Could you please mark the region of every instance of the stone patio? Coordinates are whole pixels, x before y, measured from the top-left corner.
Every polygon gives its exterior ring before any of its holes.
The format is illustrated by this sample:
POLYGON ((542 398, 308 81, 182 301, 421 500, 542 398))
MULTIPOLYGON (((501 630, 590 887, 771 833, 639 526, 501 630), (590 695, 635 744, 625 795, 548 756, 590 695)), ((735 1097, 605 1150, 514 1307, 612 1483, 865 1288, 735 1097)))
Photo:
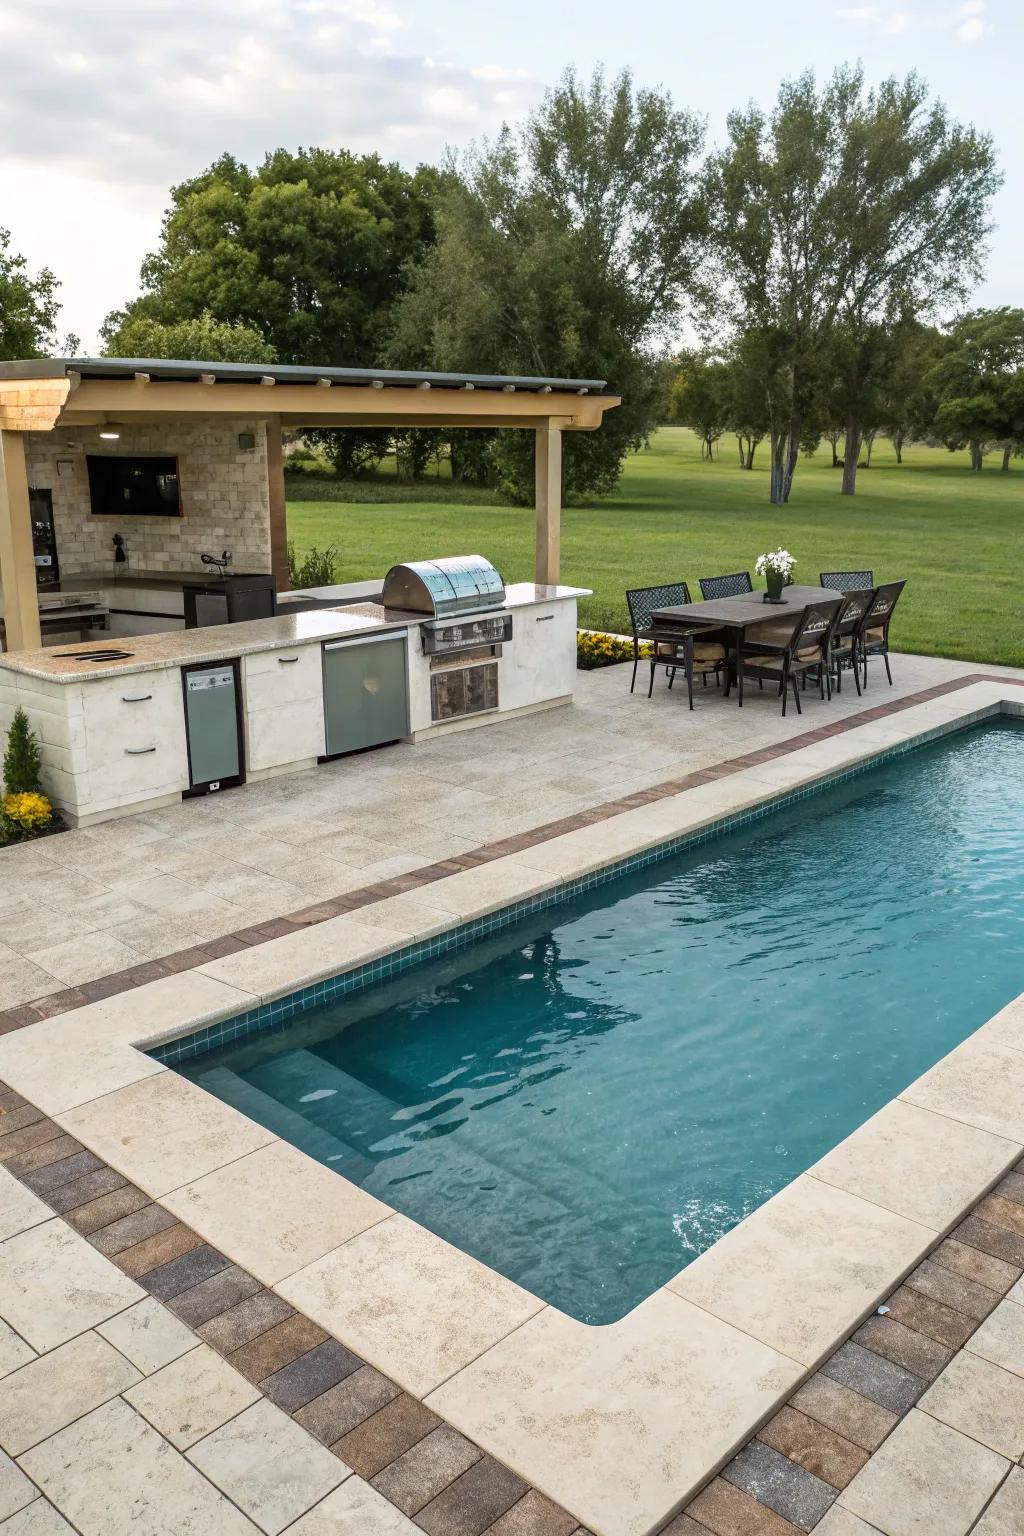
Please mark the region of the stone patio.
MULTIPOLYGON (((154 1161, 138 1161, 140 1188, 116 1169, 124 1146, 82 1077, 71 1100, 27 1060, 42 1103, 1 1088, 0 1174, 0 1536, 172 1536, 262 1531, 279 1536, 591 1536, 574 1518, 448 1421, 445 1391, 430 1388, 479 1352, 471 1326, 487 1327, 488 1290, 468 1274, 461 1318, 401 1385, 380 1368, 381 1320, 368 1320, 366 1360, 348 1318, 344 1345, 330 1336, 340 1300, 416 1238, 368 1197, 329 1202, 334 1226, 316 1235, 299 1219, 256 1233, 237 1221, 237 1176, 307 1211, 319 1202, 292 1150, 237 1116, 249 1140, 222 1143, 223 1114, 182 1122, 172 1074, 165 1074, 174 1167, 151 1129, 165 1086, 137 1071, 115 1097, 144 1104, 154 1161)), ((787 759, 768 750, 980 671, 971 664, 897 656, 892 690, 876 674, 863 701, 849 688, 828 707, 808 694, 804 716, 781 719, 776 699, 750 694, 742 712, 709 689, 692 715, 659 678, 654 699, 628 694, 628 668, 582 675, 576 706, 412 747, 396 748, 0 853, 0 1028, 12 1031, 135 986, 201 996, 213 965, 239 963, 248 986, 282 937, 354 904, 363 923, 392 898, 410 905, 415 871, 436 881, 500 875, 474 866, 528 835, 539 867, 553 869, 605 807, 606 858, 633 836, 629 796, 653 816, 642 792, 763 750, 758 794, 794 781, 787 759)), ((666 1530, 673 1536, 1012 1536, 1024 1531, 1024 1164, 925 1258, 852 1339, 818 1364, 831 1336, 811 1304, 788 1316, 775 1298, 782 1357, 818 1368, 666 1530)), ((939 1235, 964 1207, 964 1192, 1000 1178, 1024 1144, 1024 1121, 1008 1102, 966 1113, 954 1067, 887 1108, 877 1144, 892 1147, 909 1127, 921 1158, 920 1126, 949 1114, 941 1189, 861 1165, 849 1142, 790 1189, 826 1214, 871 1179, 879 1219, 939 1235)), ((597 1397, 638 1392, 631 1356, 606 1348, 589 1390, 597 1397)), ((728 1283, 738 1246, 721 1243, 725 1289, 653 1306, 693 1307, 714 1339, 728 1283)), ((109 1093, 114 1033, 97 1043, 95 1093, 109 1093)), ((1019 1061, 1016 1012, 987 1049, 1019 1061)), ((542 1354, 544 1321, 522 1306, 523 1341, 542 1354)), ((724 791, 711 771, 691 795, 717 804, 724 791)), ((757 1315, 750 1323, 752 1362, 774 1319, 757 1315)), ((708 1349, 706 1391, 713 1391, 715 1350, 708 1349)), ((436 1291, 425 1249, 422 1284, 436 1291)))
POLYGON ((409 746, 400 745, 158 810, 0 852, 0 1012, 29 1007, 29 1019, 107 996, 106 977, 130 973, 143 982, 232 952, 236 935, 277 936, 284 916, 368 890, 439 861, 471 860, 479 847, 582 812, 675 775, 693 773, 733 756, 776 744, 977 670, 972 664, 903 655, 894 660, 895 685, 890 689, 876 666, 865 698, 859 700, 848 677, 843 693, 826 706, 808 692, 804 715, 782 718, 776 698, 750 689, 742 711, 715 689, 697 689, 695 711, 689 714, 683 690, 670 692, 659 673, 653 698, 628 692, 629 666, 579 674, 575 705, 409 746))

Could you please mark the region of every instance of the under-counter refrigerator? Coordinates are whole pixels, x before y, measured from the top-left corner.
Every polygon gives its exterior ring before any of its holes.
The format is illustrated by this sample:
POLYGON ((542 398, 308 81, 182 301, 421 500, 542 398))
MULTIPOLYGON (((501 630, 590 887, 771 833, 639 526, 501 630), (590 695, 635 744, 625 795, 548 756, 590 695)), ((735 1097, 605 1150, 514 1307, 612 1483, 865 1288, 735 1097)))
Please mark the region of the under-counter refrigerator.
POLYGON ((244 782, 244 774, 238 664, 230 660, 184 668, 182 672, 189 768, 189 794, 199 794, 214 791, 244 782))
POLYGON ((323 646, 324 703, 327 757, 389 743, 409 734, 406 631, 328 642, 323 646))

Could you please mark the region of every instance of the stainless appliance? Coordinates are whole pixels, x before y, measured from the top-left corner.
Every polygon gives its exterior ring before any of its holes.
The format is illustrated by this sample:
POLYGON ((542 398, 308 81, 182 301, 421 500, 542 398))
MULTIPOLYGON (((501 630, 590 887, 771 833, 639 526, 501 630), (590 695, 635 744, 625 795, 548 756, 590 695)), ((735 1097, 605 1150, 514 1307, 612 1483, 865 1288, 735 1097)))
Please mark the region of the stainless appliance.
POLYGON ((501 607, 505 599, 504 583, 496 568, 482 556, 471 555, 427 561, 411 562, 393 567, 385 577, 382 600, 385 607, 441 618, 501 607))
POLYGON ((330 757, 390 742, 409 734, 405 630, 352 639, 327 642, 323 648, 323 667, 326 755, 330 757))
POLYGON ((412 562, 394 567, 385 578, 382 600, 385 607, 426 615, 420 625, 422 652, 429 657, 431 720, 442 722, 499 708, 499 658, 513 635, 513 616, 501 609, 506 597, 504 582, 495 567, 482 556, 474 555, 432 561, 412 562))
POLYGON ((30 488, 29 494, 33 547, 33 556, 38 589, 55 589, 59 587, 60 578, 51 490, 44 488, 30 488))
POLYGON ((185 628, 203 627, 275 616, 276 608, 275 577, 269 573, 243 574, 239 573, 206 582, 189 582, 183 587, 185 628))
POLYGON ((237 662, 228 661, 187 667, 182 670, 189 769, 189 794, 209 793, 244 781, 244 773, 241 724, 239 709, 240 692, 237 662))

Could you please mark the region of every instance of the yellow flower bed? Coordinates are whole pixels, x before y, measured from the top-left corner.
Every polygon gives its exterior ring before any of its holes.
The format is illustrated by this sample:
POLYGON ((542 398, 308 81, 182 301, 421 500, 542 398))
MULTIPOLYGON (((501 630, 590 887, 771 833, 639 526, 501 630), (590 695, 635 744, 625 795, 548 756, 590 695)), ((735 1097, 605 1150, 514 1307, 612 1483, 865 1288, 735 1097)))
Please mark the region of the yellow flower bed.
MULTIPOLYGON (((577 668, 584 670, 590 670, 633 660, 633 646, 631 642, 610 634, 588 631, 577 631, 577 668)), ((652 649, 649 645, 642 645, 640 652, 642 658, 649 659, 652 649)))
POLYGON ((49 826, 53 819, 52 807, 47 797, 41 793, 26 792, 6 795, 0 803, 0 810, 5 821, 12 824, 23 832, 31 833, 49 826))

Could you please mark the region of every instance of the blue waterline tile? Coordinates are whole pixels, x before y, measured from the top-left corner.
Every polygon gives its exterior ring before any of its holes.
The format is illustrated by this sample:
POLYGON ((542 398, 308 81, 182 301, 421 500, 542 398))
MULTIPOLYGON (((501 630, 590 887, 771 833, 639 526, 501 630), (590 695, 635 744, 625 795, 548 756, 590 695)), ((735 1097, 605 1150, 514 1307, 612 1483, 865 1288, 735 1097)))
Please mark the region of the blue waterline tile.
POLYGON ((313 1007, 321 1007, 437 957, 465 947, 480 938, 507 928, 526 916, 541 912, 625 875, 709 843, 783 809, 871 771, 919 747, 980 722, 981 716, 959 721, 945 722, 906 742, 892 746, 876 756, 833 773, 810 784, 791 789, 696 832, 682 835, 525 899, 327 979, 180 1038, 153 1047, 147 1054, 167 1067, 199 1057, 248 1035, 283 1031, 296 1016, 313 1007))

